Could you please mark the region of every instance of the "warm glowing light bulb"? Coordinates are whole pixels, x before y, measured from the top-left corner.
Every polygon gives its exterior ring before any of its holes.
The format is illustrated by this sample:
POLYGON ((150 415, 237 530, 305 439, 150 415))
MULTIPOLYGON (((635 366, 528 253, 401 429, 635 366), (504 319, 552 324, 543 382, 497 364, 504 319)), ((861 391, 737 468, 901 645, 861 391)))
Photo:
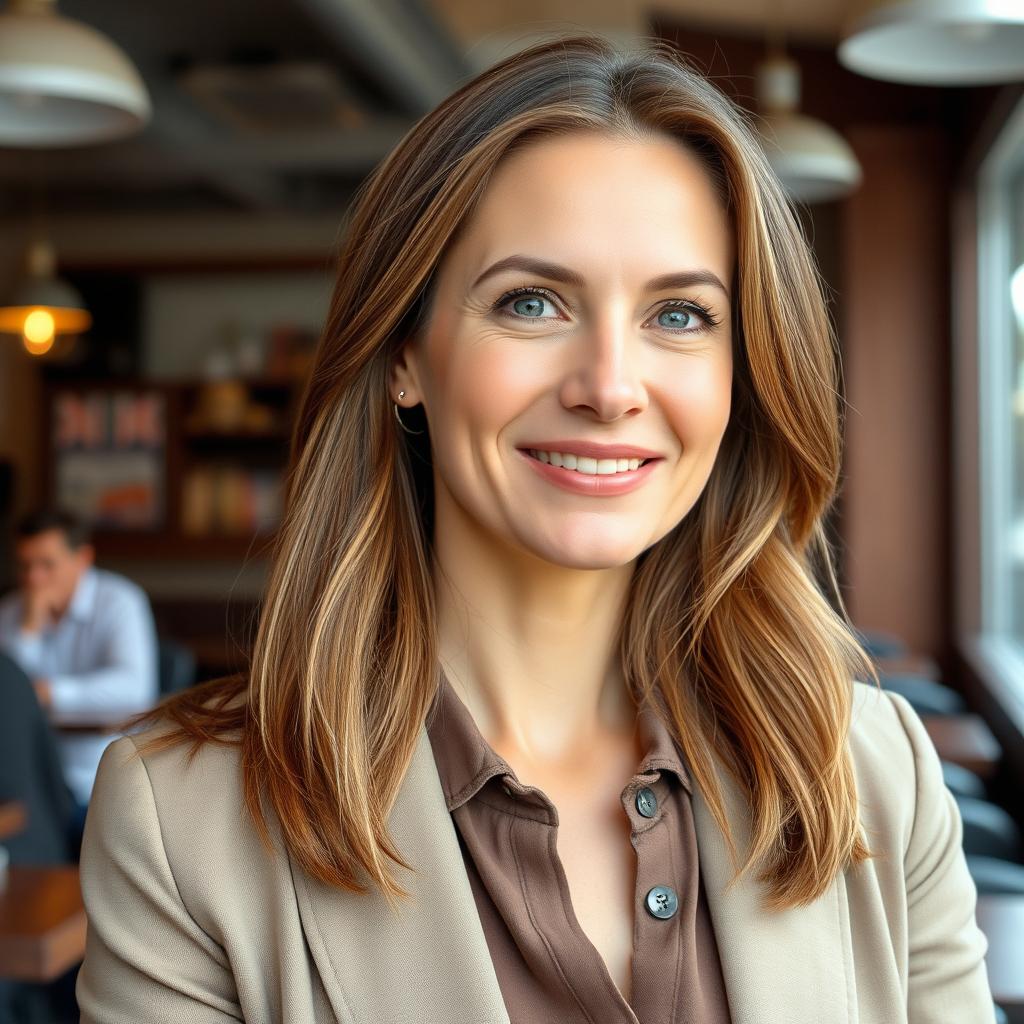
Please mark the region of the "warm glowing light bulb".
POLYGON ((55 329, 55 323, 53 315, 45 309, 35 309, 25 317, 23 329, 23 342, 26 349, 31 355, 42 355, 49 351, 54 343, 55 329))

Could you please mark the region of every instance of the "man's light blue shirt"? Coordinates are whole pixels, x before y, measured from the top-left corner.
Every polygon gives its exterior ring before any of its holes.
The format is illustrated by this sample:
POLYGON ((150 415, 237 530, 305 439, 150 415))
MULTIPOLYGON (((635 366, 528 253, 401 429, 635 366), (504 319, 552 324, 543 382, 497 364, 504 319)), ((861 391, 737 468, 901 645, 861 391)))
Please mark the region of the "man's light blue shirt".
MULTIPOLYGON (((127 714, 151 706, 158 698, 156 631, 148 599, 142 588, 119 574, 91 567, 82 572, 70 603, 60 620, 31 635, 22 631, 23 605, 20 591, 0 599, 0 646, 33 678, 50 682, 53 710, 58 713, 110 709, 127 714)), ((80 802, 87 804, 102 751, 115 737, 66 732, 57 736, 69 787, 80 802)))

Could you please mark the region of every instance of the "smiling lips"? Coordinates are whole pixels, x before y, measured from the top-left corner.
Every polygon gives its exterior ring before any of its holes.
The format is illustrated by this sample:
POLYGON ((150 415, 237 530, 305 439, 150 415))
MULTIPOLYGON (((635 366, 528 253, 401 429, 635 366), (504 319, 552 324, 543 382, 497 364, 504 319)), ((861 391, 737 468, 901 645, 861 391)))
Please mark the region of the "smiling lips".
POLYGON ((615 446, 576 442, 545 442, 545 446, 519 450, 528 463, 546 480, 562 489, 573 493, 595 496, 612 496, 626 493, 640 486, 664 459, 650 450, 627 446, 615 446), (600 453, 596 455, 585 454, 594 451, 600 453))
POLYGON ((582 473, 607 475, 615 473, 637 470, 645 460, 638 458, 594 458, 561 452, 530 449, 529 454, 542 462, 566 469, 578 471, 582 473))
POLYGON ((521 450, 533 450, 550 452, 565 453, 597 459, 620 459, 624 458, 657 459, 661 457, 659 452, 636 446, 620 444, 609 444, 587 441, 561 440, 552 440, 548 441, 530 441, 517 446, 521 450))

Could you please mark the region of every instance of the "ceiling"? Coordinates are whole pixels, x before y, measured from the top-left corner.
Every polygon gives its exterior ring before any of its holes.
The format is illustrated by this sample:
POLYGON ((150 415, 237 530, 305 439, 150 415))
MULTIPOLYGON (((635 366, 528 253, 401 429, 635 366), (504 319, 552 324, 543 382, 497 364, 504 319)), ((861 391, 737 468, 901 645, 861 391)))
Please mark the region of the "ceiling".
POLYGON ((847 0, 663 0, 654 7, 631 0, 518 0, 513 4, 460 0, 181 0, 59 0, 60 12, 102 31, 121 45, 140 69, 153 99, 154 118, 139 136, 114 143, 56 151, 0 149, 0 214, 17 217, 40 192, 50 213, 198 210, 327 211, 343 208, 355 187, 418 117, 437 104, 460 81, 544 31, 594 30, 628 39, 646 34, 653 20, 731 35, 759 36, 770 26, 791 38, 831 48, 840 33, 847 0))
POLYGON ((482 3, 477 0, 434 0, 432 7, 457 39, 471 51, 487 42, 490 37, 511 38, 551 22, 561 22, 599 30, 623 28, 643 33, 652 17, 704 29, 717 29, 724 33, 759 34, 769 25, 782 29, 793 38, 831 44, 838 40, 849 11, 856 0, 680 0, 658 0, 650 4, 636 0, 519 0, 514 4, 482 3))

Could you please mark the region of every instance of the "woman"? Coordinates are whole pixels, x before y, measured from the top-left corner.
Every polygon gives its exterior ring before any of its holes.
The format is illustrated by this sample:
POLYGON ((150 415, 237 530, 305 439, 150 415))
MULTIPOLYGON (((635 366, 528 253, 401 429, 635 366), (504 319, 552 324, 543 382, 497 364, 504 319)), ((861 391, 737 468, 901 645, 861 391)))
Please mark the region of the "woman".
POLYGON ((819 573, 839 604, 821 523, 836 488, 840 440, 835 350, 812 258, 783 195, 740 112, 666 47, 625 56, 588 37, 536 46, 479 75, 418 123, 360 190, 340 257, 337 288, 297 425, 287 507, 247 678, 215 682, 163 705, 147 732, 113 743, 103 762, 87 824, 81 871, 91 930, 78 990, 84 1021, 663 1022, 985 1021, 992 1018, 973 888, 960 848, 960 821, 923 728, 904 700, 852 679, 872 673, 847 622, 814 581, 819 573))

